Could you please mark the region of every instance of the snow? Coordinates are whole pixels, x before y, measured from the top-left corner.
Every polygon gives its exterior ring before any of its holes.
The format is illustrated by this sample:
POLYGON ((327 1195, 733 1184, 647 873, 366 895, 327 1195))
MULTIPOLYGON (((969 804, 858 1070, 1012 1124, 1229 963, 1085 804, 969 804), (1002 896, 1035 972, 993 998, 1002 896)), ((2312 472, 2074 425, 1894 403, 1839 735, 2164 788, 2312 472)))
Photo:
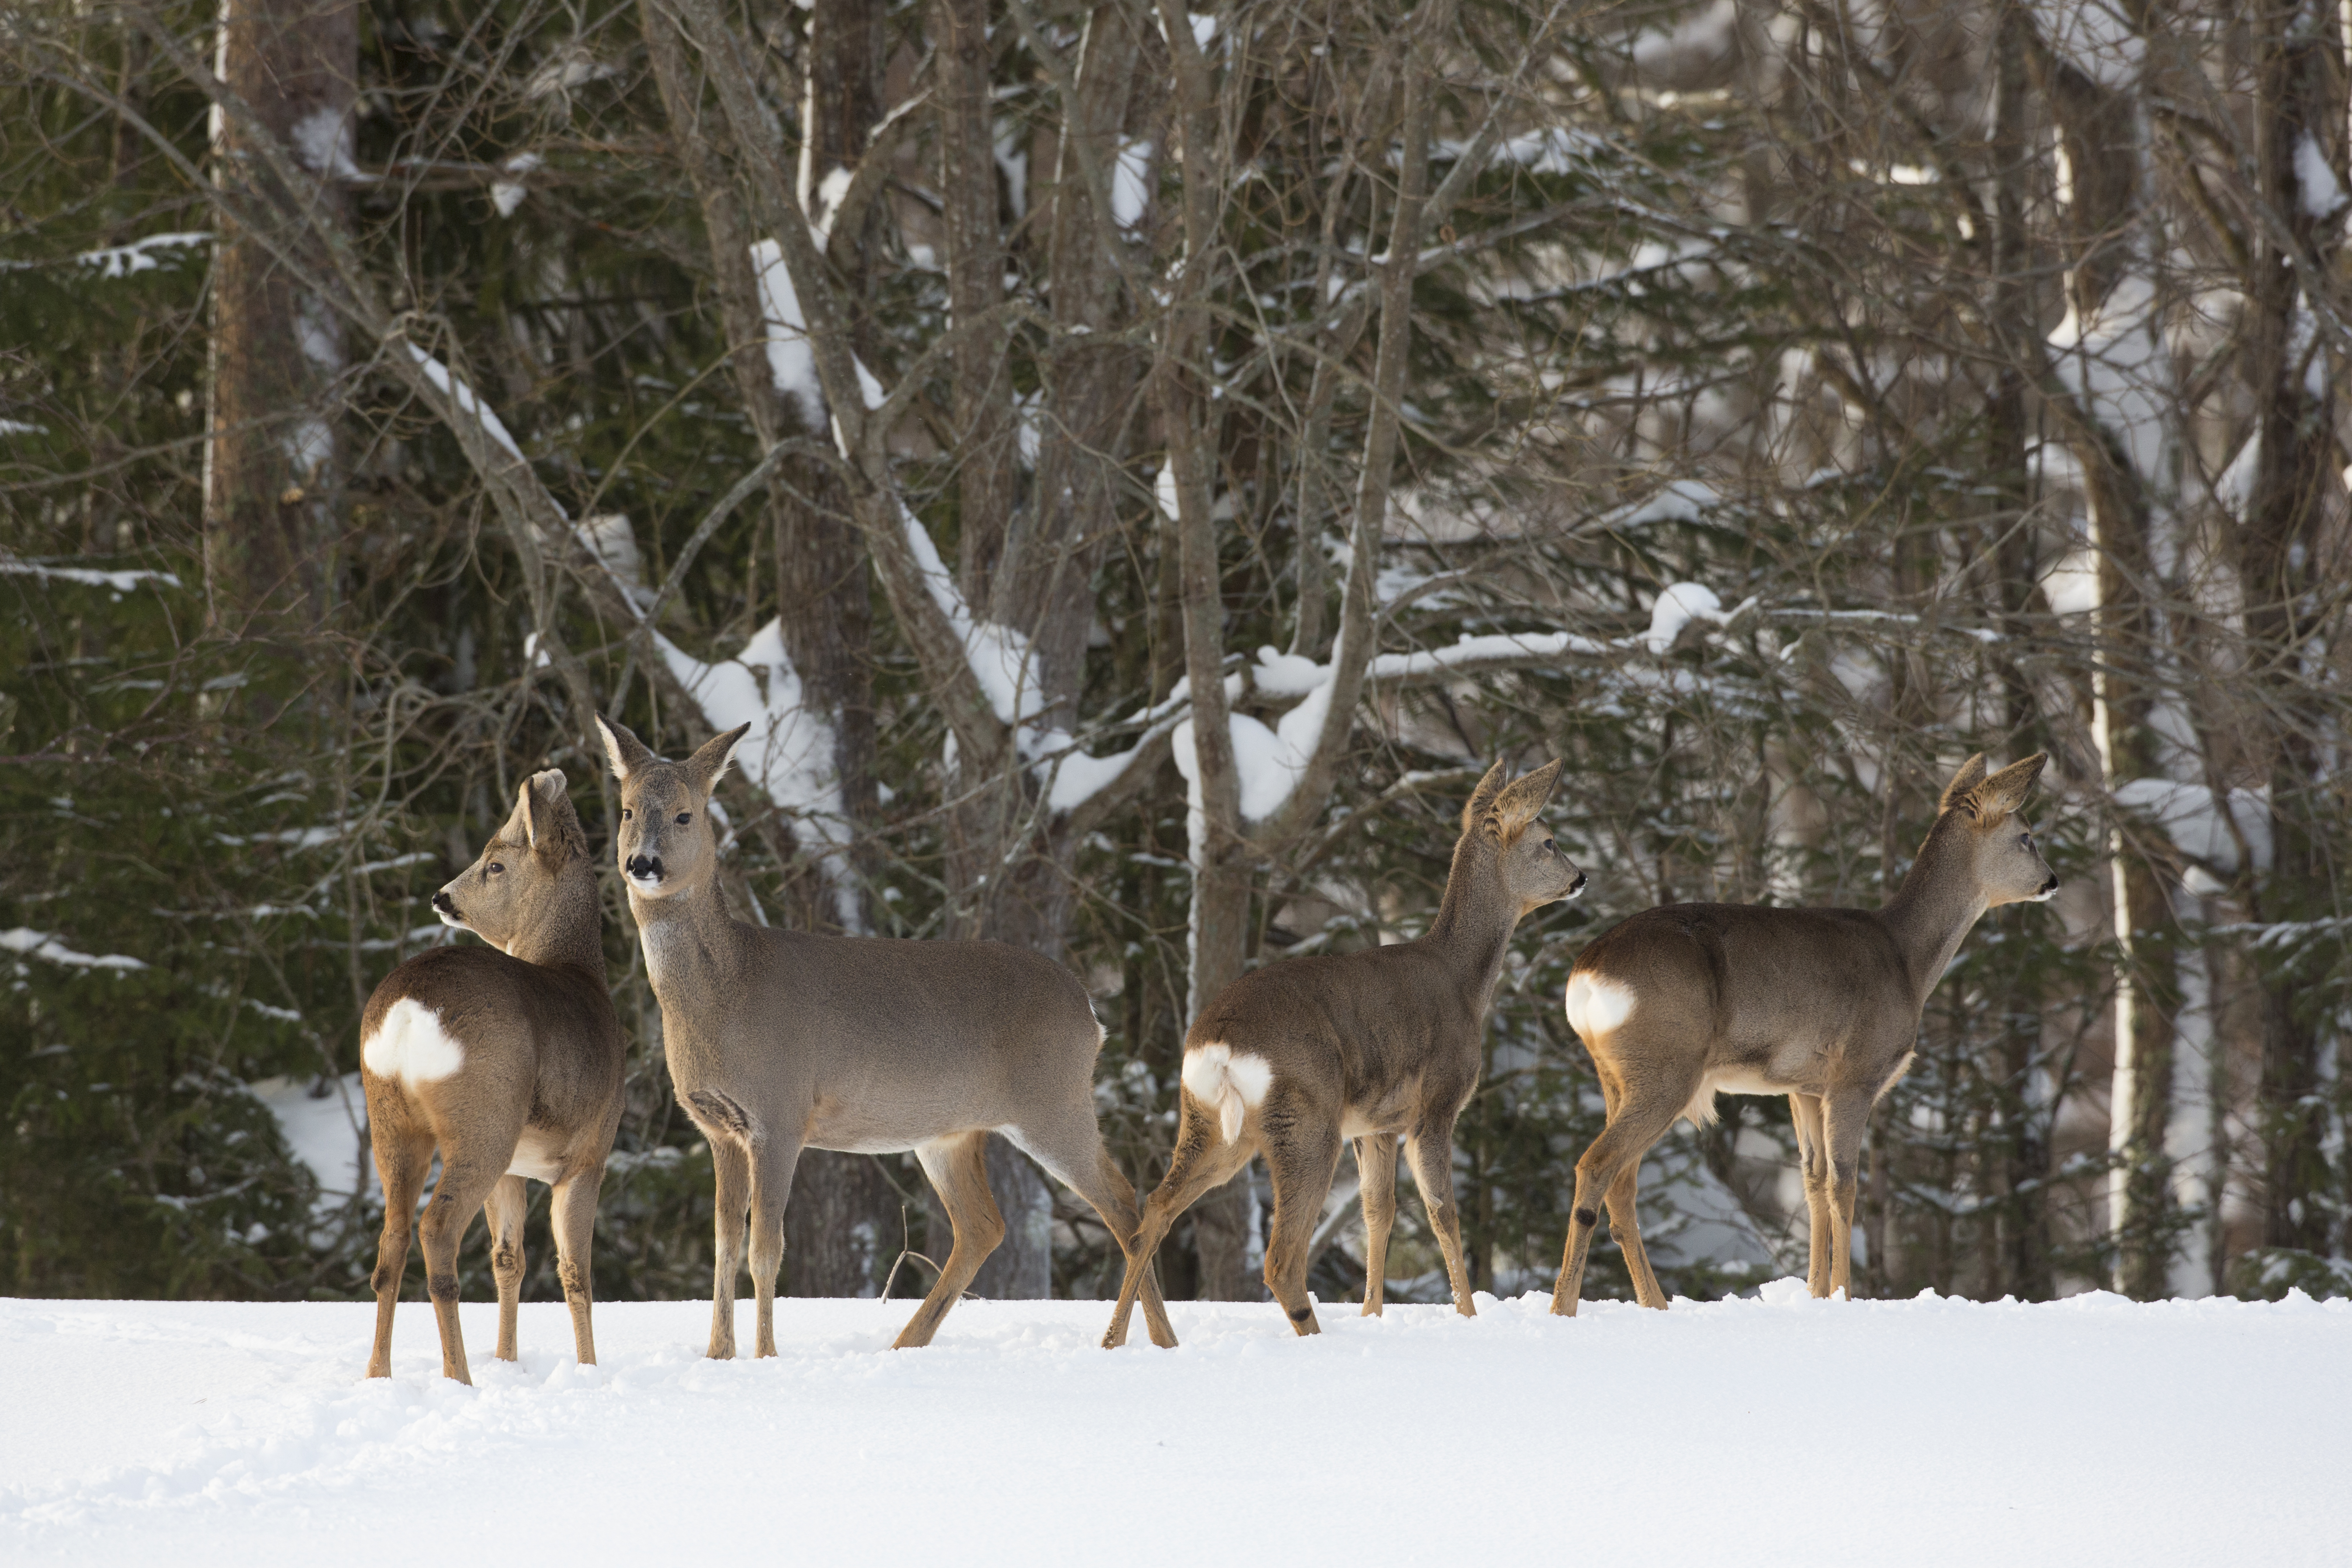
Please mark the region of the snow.
POLYGON ((1122 228, 1133 228, 1141 219, 1148 207, 1150 195, 1150 178, 1155 145, 1149 140, 1122 139, 1114 173, 1112 204, 1115 219, 1122 228))
POLYGON ((68 967, 123 972, 143 970, 149 966, 142 960, 120 954, 94 955, 74 950, 54 936, 24 926, 0 932, 0 950, 68 967))
POLYGON ((2294 155, 2294 164, 2302 206, 2308 216, 2323 221, 2332 217, 2351 202, 2315 138, 2306 131, 2298 136, 2294 155))
POLYGON ((438 390, 451 397, 460 411, 474 418, 491 439, 519 461, 523 459, 520 449, 497 415, 478 400, 469 385, 453 374, 444 363, 413 344, 407 344, 408 352, 438 390))
POLYGON ((2031 8, 2053 50, 2098 84, 2113 90, 2128 89, 2137 81, 2147 47, 2132 23, 2125 0, 2037 0, 2031 8))
MULTIPOLYGON (((2117 807, 2143 814, 2165 829, 2182 856, 2230 873, 2240 869, 2238 846, 2213 790, 2203 784, 2149 777, 2122 781, 2113 791, 2117 807)), ((2244 838, 2257 870, 2269 868, 2273 842, 2266 790, 2242 788, 2227 791, 2229 816, 2244 838)))
MULTIPOLYGON (((177 250, 209 244, 214 236, 205 231, 166 233, 145 237, 121 247, 113 247, 80 253, 72 258, 74 264, 96 270, 102 279, 118 279, 157 268, 164 264, 153 252, 177 250)), ((37 263, 15 262, 5 264, 7 269, 22 269, 37 263)))
POLYGON ((53 566, 0 555, 0 575, 24 575, 85 585, 108 587, 118 594, 130 592, 143 582, 154 582, 176 589, 184 585, 174 574, 153 570, 108 570, 53 566))
POLYGON ((1696 66, 1720 58, 1731 47, 1735 39, 1738 13, 1736 0, 1713 0, 1712 4, 1693 10, 1681 18, 1672 29, 1647 29, 1635 40, 1632 53, 1635 65, 1645 71, 1658 71, 1676 68, 1686 60, 1696 66))
POLYGON ((2168 352, 2162 339, 2154 283, 2144 275, 2127 272, 2116 282, 2087 321, 2072 306, 2047 341, 2057 353, 2054 365, 2063 382, 2082 399, 2092 418, 2122 439, 2137 474, 2151 481, 2162 472, 2168 352))
POLYGON ((1721 504, 1722 497, 1713 487, 1697 480, 1681 479, 1667 484, 1656 495, 1603 516, 1595 525, 1602 531, 1632 529, 1664 521, 1696 522, 1705 511, 1721 504))
POLYGON ((761 239, 751 246, 751 256, 761 296, 768 337, 765 344, 774 388, 797 401, 809 428, 823 428, 826 422, 825 408, 803 318, 779 243, 772 239, 761 239))
MULTIPOLYGON (((528 194, 528 186, 520 180, 492 182, 490 191, 494 205, 500 218, 511 217, 528 194)), ((541 166, 543 161, 538 154, 525 153, 508 159, 501 167, 507 173, 518 175, 526 174, 541 166)))
POLYGON ((1066 1563, 1113 1541, 1122 1562, 1194 1564, 1210 1541, 1248 1542, 1251 1555, 1313 1561, 1370 1538, 1395 1559, 1517 1557, 1572 1542, 1580 1562, 1654 1556, 1770 1566, 1892 1554, 1906 1563, 2334 1561, 2352 1517, 2339 1469, 2352 1445, 2352 1301, 2132 1303, 2101 1293, 2053 1303, 1814 1302, 1784 1279, 1750 1300, 1677 1304, 1666 1314, 1601 1301, 1558 1321, 1541 1295, 1480 1302, 1472 1321, 1438 1306, 1391 1306, 1381 1320, 1327 1303, 1318 1339, 1295 1340, 1271 1304, 1171 1303, 1181 1350, 1096 1349, 1108 1303, 964 1301, 929 1349, 887 1350, 910 1302, 779 1300, 777 1358, 707 1362, 705 1303, 600 1303, 597 1367, 576 1366, 561 1303, 523 1305, 517 1364, 491 1359, 496 1308, 477 1281, 461 1312, 478 1386, 443 1381, 428 1307, 402 1303, 390 1379, 362 1380, 373 1305, 0 1301, 16 1417, 0 1429, 0 1555, 13 1562, 407 1564, 436 1531, 488 1560, 644 1563, 672 1559, 688 1527, 699 1552, 830 1562, 1066 1563))
POLYGON ((1695 622, 1724 626, 1733 616, 1723 610, 1719 597, 1705 585, 1689 582, 1678 582, 1663 588, 1653 604, 1651 628, 1638 638, 1653 656, 1662 656, 1673 648, 1686 626, 1695 622))
POLYGON ((361 1075, 355 1071, 332 1081, 328 1094, 313 1097, 311 1078, 272 1077, 247 1085, 248 1090, 271 1111, 292 1154, 314 1173, 320 1191, 318 1208, 323 1211, 340 1207, 352 1197, 354 1183, 363 1184, 362 1197, 376 1191, 374 1167, 367 1141, 365 1100, 361 1075))

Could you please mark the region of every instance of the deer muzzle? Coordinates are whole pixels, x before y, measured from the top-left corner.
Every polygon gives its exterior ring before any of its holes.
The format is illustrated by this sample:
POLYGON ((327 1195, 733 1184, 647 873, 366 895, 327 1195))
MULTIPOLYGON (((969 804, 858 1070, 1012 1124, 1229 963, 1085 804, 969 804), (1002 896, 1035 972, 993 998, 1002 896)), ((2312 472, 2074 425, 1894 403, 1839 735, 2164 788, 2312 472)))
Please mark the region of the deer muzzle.
POLYGON ((630 880, 644 886, 656 885, 663 879, 663 868, 660 857, 631 856, 625 863, 624 869, 630 880))
POLYGON ((446 889, 435 892, 430 901, 436 913, 445 923, 454 926, 462 926, 463 919, 446 889))
POLYGON ((1589 878, 1580 870, 1569 889, 1567 896, 1571 899, 1580 896, 1586 890, 1589 878))

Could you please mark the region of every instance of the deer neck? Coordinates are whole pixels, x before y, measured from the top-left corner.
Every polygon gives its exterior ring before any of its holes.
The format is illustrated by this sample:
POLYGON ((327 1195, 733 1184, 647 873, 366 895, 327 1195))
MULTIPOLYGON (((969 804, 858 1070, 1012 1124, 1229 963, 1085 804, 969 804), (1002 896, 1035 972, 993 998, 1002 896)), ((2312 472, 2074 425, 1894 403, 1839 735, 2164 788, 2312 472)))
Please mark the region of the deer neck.
POLYGON ((505 950, 510 956, 542 967, 566 967, 583 970, 601 984, 606 971, 595 875, 582 864, 565 873, 549 919, 530 922, 524 935, 505 950))
POLYGON ((627 893, 631 910, 638 927, 648 978, 657 996, 667 1009, 674 996, 712 994, 703 988, 728 969, 738 942, 735 923, 727 913, 715 879, 708 877, 666 898, 646 898, 632 887, 627 893))
POLYGON ((1503 883, 1496 847, 1475 830, 1459 841, 1439 911, 1421 942, 1441 955, 1481 1012, 1496 984, 1519 910, 1503 883))
POLYGON ((1904 955, 1920 1006, 1951 963, 1961 942, 1990 905, 1975 874, 1963 824, 1948 817, 1932 831, 1899 889, 1880 910, 1880 919, 1904 955))

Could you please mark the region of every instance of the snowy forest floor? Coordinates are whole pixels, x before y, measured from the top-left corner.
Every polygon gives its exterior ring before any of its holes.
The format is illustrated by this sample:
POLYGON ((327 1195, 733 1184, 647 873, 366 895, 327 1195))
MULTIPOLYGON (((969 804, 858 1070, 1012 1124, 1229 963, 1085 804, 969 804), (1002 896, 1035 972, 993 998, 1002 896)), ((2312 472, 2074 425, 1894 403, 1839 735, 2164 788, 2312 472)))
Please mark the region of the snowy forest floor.
POLYGON ((596 1310, 601 1367, 576 1366, 561 1303, 524 1305, 520 1364, 494 1362, 495 1304, 463 1309, 476 1388, 442 1381, 429 1306, 403 1303, 391 1380, 362 1380, 372 1306, 0 1300, 8 1415, 0 1428, 0 1559, 135 1563, 665 1562, 713 1551, 803 1563, 1178 1563, 1386 1558, 1780 1563, 2340 1562, 2352 1524, 2352 1300, 2135 1304, 2104 1294, 2028 1307, 1945 1300, 1817 1304, 1782 1280, 1754 1300, 1677 1303, 1667 1315, 1598 1301, 1573 1321, 1549 1319, 1546 1297, 1480 1301, 1475 1321, 1437 1307, 1391 1307, 1385 1321, 1326 1305, 1320 1339, 1296 1342, 1272 1305, 1174 1303, 1180 1351, 1157 1352, 1137 1326, 1126 1351, 1098 1352, 1105 1302, 963 1302, 926 1351, 887 1350, 911 1302, 779 1300, 777 1359, 707 1362, 707 1303, 608 1303, 596 1310))

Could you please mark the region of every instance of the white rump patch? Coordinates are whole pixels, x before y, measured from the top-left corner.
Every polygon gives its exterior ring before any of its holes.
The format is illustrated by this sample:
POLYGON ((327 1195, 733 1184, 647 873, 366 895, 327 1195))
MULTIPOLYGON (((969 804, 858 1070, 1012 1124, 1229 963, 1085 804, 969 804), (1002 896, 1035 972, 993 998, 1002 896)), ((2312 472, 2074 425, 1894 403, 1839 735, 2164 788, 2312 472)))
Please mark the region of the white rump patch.
POLYGON ((1247 1110, 1263 1103, 1272 1081, 1272 1067, 1266 1059, 1251 1052, 1237 1052, 1224 1042, 1211 1042, 1185 1052, 1181 1072, 1182 1086, 1202 1103, 1217 1111, 1223 1141, 1230 1143, 1238 1140, 1247 1110))
POLYGON ((1605 1034, 1622 1024, 1633 1009, 1636 995, 1630 986, 1586 970, 1572 973, 1565 994, 1565 1013, 1571 1028, 1588 1044, 1599 1035, 1605 1034))
POLYGON ((377 1078, 398 1080, 412 1089, 420 1082, 440 1081, 456 1074, 464 1067, 465 1054, 461 1043, 443 1029, 438 1014, 414 998, 403 997, 388 1009, 378 1030, 362 1043, 362 1062, 377 1078))

